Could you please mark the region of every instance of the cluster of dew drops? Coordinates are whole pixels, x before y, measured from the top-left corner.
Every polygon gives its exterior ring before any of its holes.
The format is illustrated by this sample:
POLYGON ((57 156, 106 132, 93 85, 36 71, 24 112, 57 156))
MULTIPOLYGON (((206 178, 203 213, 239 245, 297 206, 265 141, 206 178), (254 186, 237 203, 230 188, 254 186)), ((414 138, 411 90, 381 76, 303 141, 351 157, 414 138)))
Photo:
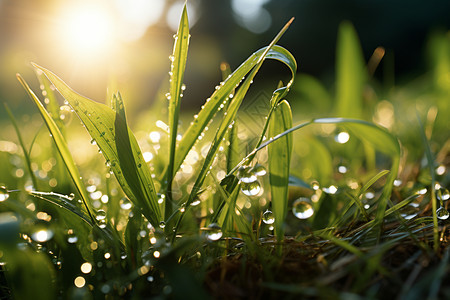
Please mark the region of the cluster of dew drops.
MULTIPOLYGON (((257 178, 264 176, 267 172, 265 167, 257 163, 254 167, 246 166, 241 167, 238 171, 237 176, 241 183, 241 190, 243 194, 250 197, 260 195, 262 188, 260 182, 257 178)), ((295 217, 299 219, 307 219, 311 217, 314 213, 313 207, 312 207, 310 199, 305 197, 300 197, 293 202, 292 207, 292 212, 295 217)), ((262 214, 262 221, 266 224, 272 226, 269 228, 273 229, 272 225, 275 221, 274 213, 268 209, 262 214)))

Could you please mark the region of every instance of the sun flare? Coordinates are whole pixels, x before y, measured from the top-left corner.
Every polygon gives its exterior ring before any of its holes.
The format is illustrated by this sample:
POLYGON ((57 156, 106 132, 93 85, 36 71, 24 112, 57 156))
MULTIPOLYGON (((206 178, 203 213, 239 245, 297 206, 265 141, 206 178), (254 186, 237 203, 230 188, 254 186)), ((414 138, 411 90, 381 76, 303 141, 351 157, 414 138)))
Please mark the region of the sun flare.
POLYGON ((68 8, 61 21, 63 25, 61 29, 64 34, 65 46, 69 48, 75 54, 83 56, 107 52, 108 48, 113 44, 115 28, 114 29, 113 15, 106 8, 99 5, 94 5, 87 4, 68 8))

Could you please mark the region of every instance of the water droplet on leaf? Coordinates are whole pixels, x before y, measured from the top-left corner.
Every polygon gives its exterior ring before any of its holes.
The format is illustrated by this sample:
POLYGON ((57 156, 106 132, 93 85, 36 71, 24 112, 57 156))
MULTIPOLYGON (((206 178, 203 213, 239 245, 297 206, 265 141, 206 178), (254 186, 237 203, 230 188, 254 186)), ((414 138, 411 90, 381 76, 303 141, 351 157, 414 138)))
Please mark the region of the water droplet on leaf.
POLYGON ((449 190, 443 187, 440 187, 440 188, 436 190, 436 198, 440 201, 445 201, 449 200, 450 196, 449 190))
POLYGON ((269 224, 269 225, 274 223, 275 219, 272 212, 273 211, 267 210, 263 213, 262 220, 265 224, 269 224))
POLYGON ((103 210, 98 210, 96 216, 96 218, 99 222, 101 220, 105 220, 106 216, 106 212, 103 210))
POLYGON ((255 182, 246 183, 242 183, 241 186, 241 190, 245 195, 250 196, 255 196, 259 194, 261 190, 261 186, 259 182, 257 181, 253 181, 255 182))
POLYGON ((244 183, 249 183, 253 182, 257 180, 257 177, 253 171, 251 167, 247 166, 243 166, 239 168, 237 174, 237 178, 244 183))
POLYGON ((308 198, 301 197, 294 201, 292 209, 293 213, 297 218, 302 219, 306 219, 310 217, 314 214, 314 210, 312 206, 309 202, 308 198))
POLYGON ((449 218, 450 214, 444 207, 441 207, 436 210, 437 218, 441 220, 445 220, 449 218))
POLYGON ((9 198, 9 194, 7 190, 4 186, 0 186, 0 202, 7 200, 9 198))
POLYGON ((206 232, 206 237, 210 240, 214 241, 219 240, 222 236, 223 234, 221 228, 218 224, 214 223, 212 223, 207 227, 206 232))

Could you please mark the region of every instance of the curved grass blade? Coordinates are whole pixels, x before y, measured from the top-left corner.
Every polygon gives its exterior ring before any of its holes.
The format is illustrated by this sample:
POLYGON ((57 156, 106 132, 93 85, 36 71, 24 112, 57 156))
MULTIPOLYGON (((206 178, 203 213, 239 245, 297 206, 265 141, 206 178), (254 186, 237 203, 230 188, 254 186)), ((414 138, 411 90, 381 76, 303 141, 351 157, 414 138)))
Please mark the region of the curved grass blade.
POLYGON ((66 166, 70 176, 81 198, 92 221, 95 223, 94 210, 90 201, 84 185, 80 178, 80 175, 72 156, 68 148, 68 146, 64 138, 58 128, 56 124, 53 120, 37 97, 22 77, 17 73, 17 77, 19 81, 25 89, 35 104, 38 108, 41 115, 44 120, 47 127, 52 136, 52 138, 55 143, 64 163, 66 166))
POLYGON ((140 149, 136 139, 123 118, 117 113, 105 105, 96 102, 82 96, 74 91, 52 72, 44 68, 34 64, 34 66, 42 71, 46 75, 61 94, 69 103, 85 126, 92 138, 96 142, 105 158, 107 163, 113 171, 121 187, 126 195, 135 205, 141 209, 145 217, 150 221, 152 225, 157 226, 161 220, 161 214, 157 201, 157 197, 150 171, 144 160, 140 149))
MULTIPOLYGON (((283 240, 284 236, 284 222, 287 212, 287 211, 289 176, 291 155, 293 145, 292 138, 292 134, 288 134, 276 142, 269 145, 268 148, 268 155, 269 177, 271 189, 272 203, 272 209, 275 219, 275 234, 279 242, 283 240)), ((274 136, 287 130, 292 127, 292 114, 289 104, 284 100, 276 106, 269 125, 269 136, 274 136)))
POLYGON ((71 202, 73 199, 67 196, 52 192, 43 192, 33 191, 28 194, 34 197, 51 203, 59 207, 76 215, 83 221, 91 227, 95 226, 95 224, 86 211, 80 208, 71 202))
POLYGON ((21 147, 24 155, 25 160, 25 164, 30 175, 34 189, 38 189, 38 185, 36 177, 31 167, 31 161, 30 156, 26 148, 21 134, 15 118, 11 111, 6 103, 4 103, 4 106, 7 113, 15 130, 21 147))
MULTIPOLYGON (((243 63, 224 81, 218 87, 202 107, 202 109, 194 119, 181 140, 177 149, 177 154, 174 165, 173 172, 177 171, 188 153, 197 140, 200 135, 219 109, 221 105, 226 103, 231 96, 235 88, 239 86, 243 78, 258 64, 263 60, 268 59, 274 59, 284 63, 290 70, 294 79, 297 69, 297 65, 295 59, 291 53, 282 47, 273 44, 263 48, 254 53, 243 63)), ((274 41, 278 40, 290 24, 289 22, 274 41)), ((293 83, 291 79, 289 86, 293 83)))
POLYGON ((168 110, 169 114, 168 118, 169 126, 169 161, 167 175, 167 179, 168 191, 167 195, 168 199, 165 203, 166 207, 165 210, 166 218, 172 213, 171 186, 174 174, 174 166, 176 147, 176 142, 178 127, 180 105, 183 91, 183 82, 188 50, 190 34, 189 33, 189 25, 187 12, 185 3, 183 10, 175 40, 173 52, 170 58, 172 62, 171 66, 170 77, 169 108, 168 110))
POLYGON ((371 186, 382 177, 390 172, 388 171, 390 170, 382 170, 368 181, 361 189, 358 194, 358 196, 360 196, 366 192, 370 187, 371 186))

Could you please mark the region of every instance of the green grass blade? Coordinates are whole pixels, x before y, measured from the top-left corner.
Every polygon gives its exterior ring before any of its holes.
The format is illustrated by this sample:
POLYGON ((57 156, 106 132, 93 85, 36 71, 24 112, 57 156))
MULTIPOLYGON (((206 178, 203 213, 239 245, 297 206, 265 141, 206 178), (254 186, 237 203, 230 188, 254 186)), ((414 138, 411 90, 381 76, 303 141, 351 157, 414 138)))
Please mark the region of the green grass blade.
MULTIPOLYGON (((238 126, 237 121, 235 118, 234 124, 227 134, 226 141, 227 141, 226 154, 227 174, 231 170, 233 166, 239 162, 240 153, 238 137, 238 126)), ((231 70, 229 64, 223 62, 220 66, 221 71, 223 80, 226 80, 231 74, 231 70)), ((227 102, 224 109, 228 111, 229 103, 231 102, 227 102)), ((234 94, 235 90, 230 93, 234 94)))
POLYGON ((32 100, 38 108, 41 115, 44 120, 47 127, 52 136, 52 138, 55 143, 64 163, 66 166, 70 176, 84 204, 91 219, 95 224, 94 210, 90 201, 84 185, 80 178, 80 175, 72 156, 68 148, 68 146, 64 138, 58 128, 56 124, 53 120, 37 97, 24 80, 20 75, 16 76, 29 95, 32 100))
POLYGON ((368 181, 361 189, 358 194, 358 196, 360 196, 366 192, 370 187, 371 186, 382 177, 390 172, 388 171, 390 170, 382 170, 368 181))
MULTIPOLYGON (((268 156, 269 176, 271 189, 272 203, 272 209, 275 219, 275 234, 279 242, 283 240, 284 236, 284 221, 287 213, 288 191, 290 164, 293 143, 292 140, 292 134, 288 134, 276 142, 269 145, 268 148, 268 156)), ((276 106, 269 125, 269 136, 274 136, 287 130, 292 127, 292 115, 290 107, 286 101, 282 101, 276 106)))
POLYGON ((36 73, 38 79, 42 89, 43 86, 42 92, 44 93, 45 91, 45 97, 47 100, 45 101, 46 107, 47 110, 57 125, 64 137, 64 126, 62 121, 60 118, 60 106, 56 98, 54 91, 52 90, 50 81, 45 76, 42 72, 38 71, 36 73))
POLYGON ((7 113, 15 130, 21 147, 24 155, 25 160, 25 164, 30 175, 31 180, 35 190, 39 189, 38 188, 37 178, 36 177, 32 170, 31 165, 31 161, 30 156, 26 148, 21 134, 15 118, 11 111, 6 103, 4 103, 4 106, 7 113))
POLYGON ((59 194, 52 192, 42 192, 34 191, 29 194, 34 197, 39 199, 44 200, 55 205, 56 206, 74 214, 83 221, 91 227, 95 225, 87 212, 81 208, 80 208, 73 203, 75 200, 67 196, 59 194))
POLYGON ((324 239, 328 240, 340 247, 346 250, 360 258, 363 256, 363 252, 348 242, 342 239, 340 239, 330 234, 325 233, 316 234, 324 239))
POLYGON ((161 215, 154 186, 149 168, 145 162, 136 139, 123 118, 117 113, 107 106, 93 101, 78 94, 69 87, 58 77, 50 71, 35 64, 35 67, 43 71, 61 94, 68 102, 74 110, 85 126, 92 138, 97 144, 101 150, 103 155, 113 171, 121 187, 126 195, 135 205, 141 209, 145 217, 156 227, 161 220, 161 215))
POLYGON ((362 101, 363 89, 367 74, 361 48, 358 39, 357 34, 353 26, 348 22, 343 22, 339 27, 337 47, 336 72, 336 96, 337 114, 339 117, 354 118, 362 118, 362 101))
POLYGON ((296 73, 297 67, 295 59, 292 54, 281 46, 273 45, 273 46, 262 48, 253 54, 243 63, 224 81, 220 85, 203 106, 201 111, 194 118, 194 119, 181 140, 177 149, 177 155, 175 159, 174 167, 173 171, 176 172, 182 163, 188 153, 197 140, 200 135, 219 109, 221 105, 227 102, 234 89, 239 85, 241 81, 261 60, 268 59, 275 59, 287 65, 291 71, 293 79, 296 73))
POLYGON ((170 84, 168 116, 169 128, 169 161, 166 180, 168 185, 167 201, 165 201, 166 208, 165 209, 166 219, 172 213, 171 186, 174 174, 174 167, 178 127, 180 106, 183 93, 183 81, 187 58, 190 34, 189 33, 189 25, 187 12, 185 3, 183 10, 175 40, 173 51, 170 57, 171 61, 172 61, 170 75, 170 84))
POLYGON ((433 232, 434 248, 437 252, 439 248, 439 232, 437 216, 437 202, 435 188, 435 169, 434 171, 435 165, 433 155, 422 123, 418 114, 417 117, 420 127, 420 133, 425 152, 426 157, 429 170, 431 178, 431 190, 430 194, 432 206, 433 222, 434 227, 433 232))
POLYGON ((117 95, 115 94, 113 95, 111 103, 111 107, 126 123, 126 115, 124 106, 122 98, 120 93, 117 93, 117 95))

